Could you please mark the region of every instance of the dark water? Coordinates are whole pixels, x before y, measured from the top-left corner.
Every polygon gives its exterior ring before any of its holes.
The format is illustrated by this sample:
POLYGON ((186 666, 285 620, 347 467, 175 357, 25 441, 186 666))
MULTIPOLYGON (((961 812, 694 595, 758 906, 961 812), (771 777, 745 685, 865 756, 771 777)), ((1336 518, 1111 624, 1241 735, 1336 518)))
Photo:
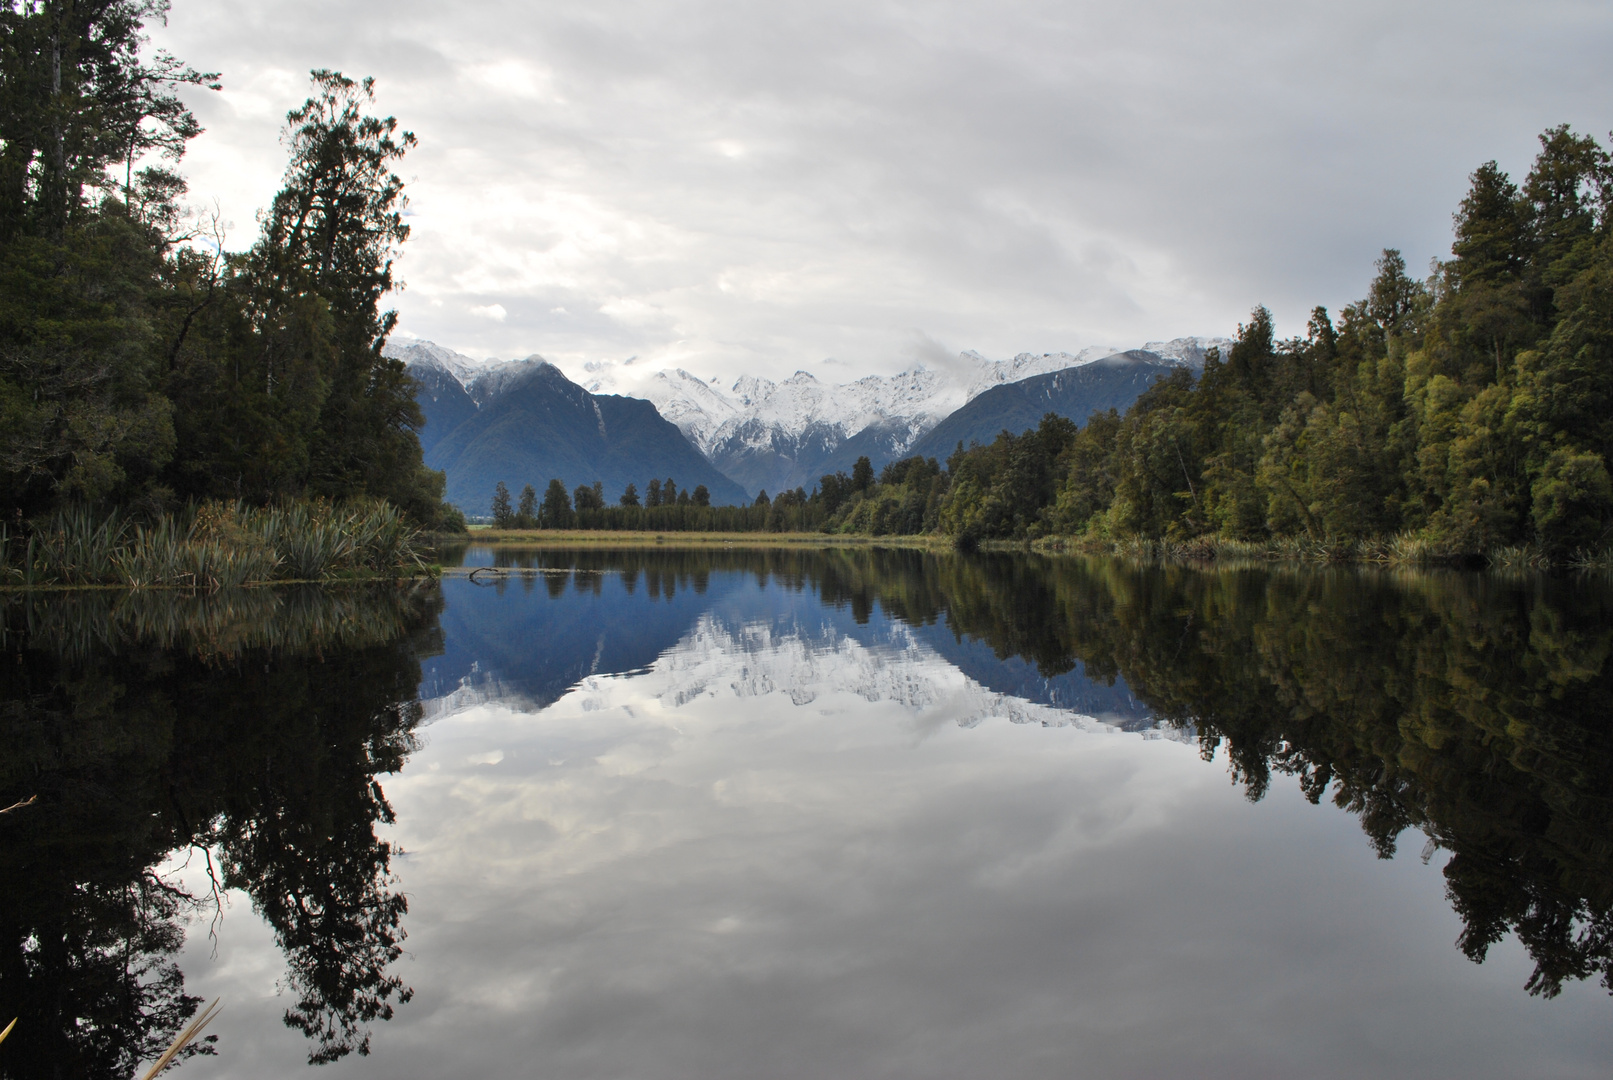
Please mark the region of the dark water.
POLYGON ((0 1024, 19 1019, 0 1051, 0 1076, 128 1077, 160 1050, 202 997, 225 999, 213 1053, 180 1066, 189 1076, 616 1077, 1605 1077, 1613 1066, 1613 589, 1600 579, 1303 570, 1151 568, 1116 562, 876 551, 495 551, 471 548, 462 561, 510 569, 431 585, 199 597, 109 593, 5 599, 0 677, 0 807, 37 800, 0 816, 0 1024))

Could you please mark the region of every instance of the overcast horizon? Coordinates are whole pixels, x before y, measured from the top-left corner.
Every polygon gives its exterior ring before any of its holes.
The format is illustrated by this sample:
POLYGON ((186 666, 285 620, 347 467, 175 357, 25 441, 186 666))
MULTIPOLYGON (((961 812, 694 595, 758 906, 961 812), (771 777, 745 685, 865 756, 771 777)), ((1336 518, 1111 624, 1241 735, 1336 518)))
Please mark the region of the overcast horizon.
POLYGON ((1521 181, 1544 128, 1561 122, 1604 140, 1613 121, 1613 9, 1592 3, 1360 5, 1286 4, 794 4, 492 3, 469 8, 414 3, 262 6, 178 0, 152 43, 223 77, 223 93, 186 93, 206 129, 182 164, 195 203, 219 204, 240 249, 281 180, 283 115, 306 97, 309 68, 376 77, 379 108, 421 139, 403 165, 414 233, 401 260, 400 331, 478 357, 544 354, 576 378, 584 361, 628 359, 730 380, 745 372, 781 378, 800 368, 833 382, 976 351, 995 357, 1233 332, 1257 302, 1273 309, 1281 335, 1299 334, 1313 304, 1336 310, 1364 293, 1379 249, 1398 246, 1416 273, 1449 252, 1450 218, 1476 165, 1493 158, 1521 181))

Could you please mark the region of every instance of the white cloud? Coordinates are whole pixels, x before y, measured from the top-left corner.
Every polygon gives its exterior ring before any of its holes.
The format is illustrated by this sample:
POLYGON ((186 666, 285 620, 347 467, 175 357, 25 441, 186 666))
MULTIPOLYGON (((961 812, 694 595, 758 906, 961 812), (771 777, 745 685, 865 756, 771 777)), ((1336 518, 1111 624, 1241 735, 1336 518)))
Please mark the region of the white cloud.
POLYGON ((489 319, 501 323, 505 321, 507 316, 507 310, 500 304, 493 304, 472 306, 469 310, 472 315, 480 318, 489 319))

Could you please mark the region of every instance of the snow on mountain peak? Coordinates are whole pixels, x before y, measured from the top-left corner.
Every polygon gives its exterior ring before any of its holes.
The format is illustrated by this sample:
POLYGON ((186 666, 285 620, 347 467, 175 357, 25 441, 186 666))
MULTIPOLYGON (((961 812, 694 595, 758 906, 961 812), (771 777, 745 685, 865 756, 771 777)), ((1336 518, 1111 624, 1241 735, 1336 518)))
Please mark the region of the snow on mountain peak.
POLYGON ((448 374, 466 388, 480 375, 498 362, 493 360, 480 361, 429 341, 421 340, 406 344, 390 340, 382 351, 384 356, 402 361, 407 365, 436 368, 448 374))
MULTIPOLYGON (((833 447, 869 429, 880 433, 897 455, 951 413, 988 389, 1043 374, 1089 364, 1124 350, 1095 345, 1076 352, 1021 353, 1007 360, 993 360, 973 350, 960 353, 958 363, 937 371, 919 364, 890 376, 873 375, 831 386, 803 368, 779 382, 753 375, 740 376, 726 392, 716 378, 703 379, 681 368, 655 369, 626 360, 585 362, 579 383, 591 393, 647 399, 706 455, 714 459, 743 446, 772 454, 809 436, 833 447)), ((522 361, 479 361, 423 340, 407 345, 389 344, 385 353, 412 364, 433 366, 447 372, 468 388, 475 382, 479 392, 492 390, 544 359, 536 355, 522 361)), ((1180 365, 1199 368, 1209 348, 1227 349, 1232 343, 1226 338, 1188 337, 1146 344, 1141 348, 1180 365)))

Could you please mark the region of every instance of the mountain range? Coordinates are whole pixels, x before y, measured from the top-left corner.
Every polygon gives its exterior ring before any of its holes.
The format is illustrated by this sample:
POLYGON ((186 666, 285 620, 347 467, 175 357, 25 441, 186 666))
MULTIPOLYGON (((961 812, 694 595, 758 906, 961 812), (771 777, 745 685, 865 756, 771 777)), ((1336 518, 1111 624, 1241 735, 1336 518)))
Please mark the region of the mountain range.
POLYGON ((428 419, 421 436, 427 463, 448 473, 448 499, 472 514, 483 513, 499 478, 516 490, 528 481, 541 490, 551 476, 571 486, 601 480, 611 501, 629 481, 642 487, 650 475, 674 475, 681 487, 705 483, 715 503, 747 501, 758 492, 810 486, 824 473, 850 469, 859 456, 867 455, 876 467, 916 452, 944 459, 959 442, 989 442, 1000 430, 1023 431, 1050 410, 1082 423, 1094 410, 1125 409, 1158 376, 1176 367, 1200 368, 1207 349, 1231 344, 1220 338, 1181 338, 1126 351, 1093 347, 1078 353, 1024 353, 1000 362, 966 351, 940 370, 922 366, 833 386, 802 370, 780 381, 745 375, 727 388, 681 369, 645 370, 628 361, 587 363, 578 384, 538 355, 519 361, 478 361, 429 342, 389 345, 386 353, 404 361, 420 385, 419 399, 428 419))
MULTIPOLYGON (((1075 353, 1025 353, 998 362, 968 350, 942 369, 917 366, 890 376, 872 376, 832 386, 803 370, 779 382, 753 376, 740 377, 728 390, 681 369, 646 372, 630 363, 597 362, 586 364, 581 383, 592 391, 626 394, 652 401, 720 470, 753 492, 811 486, 824 473, 850 469, 859 456, 868 455, 876 467, 912 453, 918 441, 953 413, 990 390, 1036 376, 1081 367, 1117 353, 1114 348, 1094 347, 1075 353)), ((1141 347, 1164 362, 1200 368, 1207 348, 1231 344, 1223 339, 1183 338, 1141 347)), ((1093 409, 1068 414, 1082 423, 1093 409)))
POLYGON ((541 494, 551 478, 561 479, 569 491, 580 485, 603 484, 607 501, 614 502, 630 482, 642 490, 650 479, 672 478, 680 489, 704 485, 716 505, 748 501, 745 490, 714 467, 649 401, 613 395, 594 395, 566 378, 560 370, 540 357, 483 366, 467 364, 466 358, 426 342, 388 350, 404 362, 420 387, 417 397, 427 420, 420 434, 427 464, 447 474, 446 499, 471 515, 487 514, 497 484, 502 480, 513 494, 529 483, 541 494))

